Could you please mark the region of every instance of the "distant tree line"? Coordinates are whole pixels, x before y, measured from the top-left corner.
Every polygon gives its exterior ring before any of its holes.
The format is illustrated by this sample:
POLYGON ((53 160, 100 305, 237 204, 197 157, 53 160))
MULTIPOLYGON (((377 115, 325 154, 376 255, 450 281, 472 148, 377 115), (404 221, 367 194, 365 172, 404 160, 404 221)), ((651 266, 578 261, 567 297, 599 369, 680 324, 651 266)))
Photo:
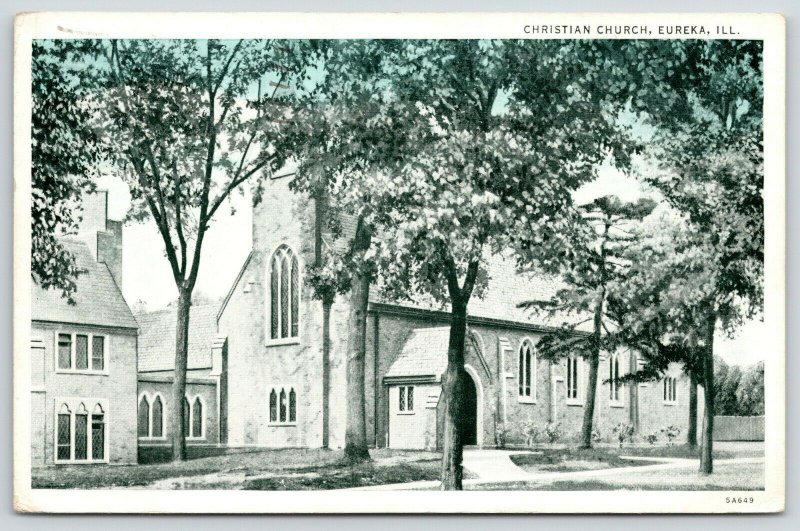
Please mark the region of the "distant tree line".
POLYGON ((716 406, 716 414, 723 416, 755 416, 764 415, 765 410, 764 397, 764 361, 745 367, 737 365, 730 365, 717 355, 715 359, 715 393, 717 401, 716 406))

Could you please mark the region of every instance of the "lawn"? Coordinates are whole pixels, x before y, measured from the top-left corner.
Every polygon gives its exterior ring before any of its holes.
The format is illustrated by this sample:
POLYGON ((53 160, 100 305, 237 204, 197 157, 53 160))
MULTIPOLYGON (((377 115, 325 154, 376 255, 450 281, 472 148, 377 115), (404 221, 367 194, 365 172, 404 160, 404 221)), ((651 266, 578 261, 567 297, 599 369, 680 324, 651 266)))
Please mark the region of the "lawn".
MULTIPOLYGON (((671 458, 700 459, 700 446, 691 447, 682 443, 681 445, 663 446, 635 446, 619 448, 604 448, 604 450, 624 456, 671 458)), ((730 451, 715 449, 712 456, 716 459, 729 459, 737 456, 735 453, 730 451)))
POLYGON ((307 490, 352 488, 397 483, 404 483, 423 480, 439 480, 440 474, 441 458, 435 458, 416 461, 412 463, 406 463, 390 465, 383 465, 373 462, 352 466, 341 464, 321 468, 317 467, 309 468, 307 474, 298 468, 295 473, 261 478, 247 479, 243 486, 244 490, 307 490))
POLYGON ((490 490, 593 491, 619 490, 634 491, 739 491, 764 490, 764 465, 759 463, 717 465, 713 474, 708 476, 700 476, 695 468, 689 469, 685 468, 625 474, 599 479, 573 480, 560 480, 540 482, 522 482, 470 485, 465 486, 467 490, 490 490))
POLYGON ((319 449, 282 449, 278 450, 230 451, 220 455, 205 455, 219 452, 198 452, 187 461, 176 463, 159 463, 123 466, 107 465, 62 465, 32 469, 32 488, 88 489, 97 488, 144 487, 158 489, 302 489, 328 489, 430 479, 438 478, 440 454, 432 452, 418 452, 381 449, 371 451, 373 462, 352 467, 342 462, 343 452, 319 449))
POLYGON ((533 473, 540 472, 566 472, 649 465, 658 461, 622 459, 617 452, 606 449, 566 449, 548 449, 540 450, 535 453, 511 455, 510 459, 518 466, 527 472, 533 473))

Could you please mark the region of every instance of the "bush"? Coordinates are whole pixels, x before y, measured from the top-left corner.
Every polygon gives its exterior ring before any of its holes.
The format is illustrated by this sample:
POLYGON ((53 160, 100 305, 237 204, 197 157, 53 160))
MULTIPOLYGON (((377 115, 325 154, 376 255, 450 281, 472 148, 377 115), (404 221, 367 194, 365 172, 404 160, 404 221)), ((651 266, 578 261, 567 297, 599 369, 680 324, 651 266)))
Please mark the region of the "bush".
POLYGON ((511 430, 503 425, 497 425, 495 430, 495 434, 496 444, 498 448, 505 448, 508 442, 509 437, 511 430))
POLYGON ((626 423, 620 423, 613 428, 613 432, 619 442, 619 447, 622 448, 625 441, 629 441, 632 439, 634 432, 634 426, 630 424, 626 423))
POLYGON ((655 445, 658 439, 658 432, 654 432, 645 436, 645 440, 651 445, 655 445))
POLYGON ((548 423, 544 429, 544 434, 547 439, 551 444, 557 442, 561 438, 563 434, 560 423, 548 423))
POLYGON ((680 435, 681 429, 673 425, 670 425, 660 430, 667 438, 668 442, 668 446, 672 446, 675 439, 680 435))
POLYGON ((602 442, 603 439, 602 434, 598 428, 593 428, 591 438, 593 442, 594 443, 598 443, 602 442))
POLYGON ((522 423, 521 430, 522 437, 524 441, 527 446, 531 446, 538 441, 542 433, 540 428, 536 424, 531 421, 527 421, 522 423))

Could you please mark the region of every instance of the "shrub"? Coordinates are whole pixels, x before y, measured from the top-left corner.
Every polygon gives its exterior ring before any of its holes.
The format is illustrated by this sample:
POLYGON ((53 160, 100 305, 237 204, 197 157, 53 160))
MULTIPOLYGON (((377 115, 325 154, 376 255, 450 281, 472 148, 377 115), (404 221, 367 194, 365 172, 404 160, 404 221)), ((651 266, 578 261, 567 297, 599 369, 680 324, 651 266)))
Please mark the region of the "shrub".
POLYGON ((563 435, 560 423, 548 423, 544 429, 544 434, 547 439, 551 444, 557 442, 563 435))
POLYGON ((675 439, 680 435, 681 429, 673 425, 670 425, 660 430, 667 438, 668 442, 668 446, 672 446, 675 439))
POLYGON ((634 426, 630 424, 626 423, 620 423, 613 428, 613 432, 619 442, 619 447, 622 448, 625 441, 629 441, 632 439, 634 432, 634 426))
POLYGON ((500 424, 496 426, 495 433, 496 445, 500 448, 505 448, 508 442, 509 437, 511 430, 503 425, 500 424))
POLYGON ((655 445, 658 439, 658 432, 654 432, 645 436, 645 440, 651 445, 655 445))
POLYGON ((536 424, 531 421, 527 421, 522 424, 521 429, 521 433, 526 445, 529 446, 533 446, 534 443, 538 441, 541 435, 541 430, 536 424))
POLYGON ((598 428, 593 428, 591 438, 594 443, 598 443, 602 442, 603 439, 602 434, 598 428))

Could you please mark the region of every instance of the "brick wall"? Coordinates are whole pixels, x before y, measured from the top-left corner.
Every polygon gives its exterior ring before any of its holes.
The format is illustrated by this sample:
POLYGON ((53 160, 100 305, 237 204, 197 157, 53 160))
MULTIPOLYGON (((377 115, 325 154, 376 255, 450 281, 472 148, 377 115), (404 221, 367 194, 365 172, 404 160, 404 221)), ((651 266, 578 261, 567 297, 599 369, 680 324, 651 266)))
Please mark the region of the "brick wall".
POLYGON ((96 243, 97 255, 97 261, 107 265, 117 285, 122 287, 122 273, 123 233, 122 231, 123 225, 121 221, 108 220, 106 223, 106 230, 97 232, 97 239, 96 243))
MULTIPOLYGON (((96 327, 33 322, 31 336, 40 346, 32 350, 32 363, 42 369, 34 371, 32 411, 32 443, 33 465, 52 464, 54 460, 55 415, 58 399, 77 398, 108 401, 108 410, 105 414, 109 452, 109 462, 115 464, 128 464, 136 462, 137 449, 136 426, 136 384, 137 336, 135 330, 112 330, 96 327), (56 337, 58 332, 70 333, 103 334, 108 338, 106 363, 109 374, 86 374, 56 373, 55 366, 56 337)), ((91 411, 92 405, 86 402, 86 406, 91 411)))
MULTIPOLYGON (((186 386, 186 396, 190 403, 194 402, 195 398, 199 397, 203 408, 203 437, 187 439, 187 445, 197 445, 220 444, 217 382, 211 379, 204 382, 192 377, 186 386)), ((153 376, 140 375, 138 386, 138 401, 144 394, 151 404, 157 395, 161 397, 164 414, 164 421, 163 436, 159 439, 139 438, 139 444, 145 446, 170 445, 168 440, 172 389, 172 382, 153 376)))
MULTIPOLYGON (((318 447, 322 445, 322 393, 321 302, 312 299, 311 289, 303 283, 305 266, 313 262, 312 231, 307 205, 288 189, 288 178, 270 181, 261 203, 253 209, 253 251, 239 281, 232 289, 232 294, 219 320, 219 331, 228 337, 228 439, 231 446, 303 447, 318 447), (280 345, 269 341, 267 297, 269 288, 268 267, 273 252, 280 244, 288 244, 298 257, 301 271, 299 334, 297 341, 280 345), (274 425, 269 422, 269 392, 274 385, 293 386, 297 395, 297 421, 292 425, 274 425)), ((343 443, 343 430, 336 425, 341 415, 331 414, 331 446, 335 447, 343 443)), ((331 388, 337 396, 343 391, 339 377, 334 375, 331 380, 331 388)), ((330 361, 334 372, 343 370, 343 363, 335 358, 330 361)), ((332 332, 342 324, 338 317, 332 324, 332 332)))
MULTIPOLYGON (((681 429, 678 441, 685 441, 689 423, 688 415, 689 405, 689 377, 683 372, 678 364, 672 364, 667 375, 677 378, 677 386, 676 401, 672 403, 665 402, 663 396, 663 381, 658 381, 639 384, 640 433, 645 435, 657 432, 668 426, 673 425, 681 429)), ((698 441, 701 433, 704 404, 702 387, 698 386, 698 441)), ((658 436, 663 440, 663 434, 658 436)))
MULTIPOLYGON (((228 336, 228 430, 230 446, 313 447, 322 446, 322 303, 313 299, 310 288, 302 283, 299 338, 288 344, 273 344, 268 337, 268 265, 273 252, 280 244, 288 244, 300 259, 301 271, 313 261, 313 210, 310 203, 288 189, 290 177, 270 181, 262 200, 253 213, 253 250, 219 320, 219 332, 228 336), (274 385, 293 386, 297 394, 297 422, 290 426, 270 425, 268 393, 274 385)), ((513 442, 523 440, 522 428, 527 422, 542 426, 551 421, 560 422, 565 436, 574 439, 580 433, 588 367, 581 359, 580 400, 574 404, 566 402, 566 362, 536 361, 536 398, 520 400, 518 386, 518 352, 524 339, 536 344, 540 334, 517 327, 477 324, 471 327, 484 356, 482 362, 472 346, 467 349, 466 360, 481 385, 481 437, 485 445, 494 444, 497 430, 505 425, 513 442)), ((400 353, 412 329, 448 325, 447 318, 371 311, 368 316, 365 369, 368 444, 381 447, 386 445, 389 426, 389 393, 381 378, 400 353)), ((340 297, 332 307, 329 412, 329 446, 337 449, 344 445, 346 397, 347 300, 340 297)), ((682 378, 678 386, 679 401, 674 405, 665 405, 649 384, 635 389, 641 396, 638 416, 643 430, 658 428, 667 420, 686 429, 688 382, 682 378)), ((609 385, 601 382, 609 377, 609 359, 605 356, 601 362, 594 423, 607 438, 616 424, 632 422, 636 417, 630 406, 632 387, 626 386, 618 403, 611 403, 609 385)), ((619 359, 622 372, 627 372, 631 358, 624 352, 619 359)))

